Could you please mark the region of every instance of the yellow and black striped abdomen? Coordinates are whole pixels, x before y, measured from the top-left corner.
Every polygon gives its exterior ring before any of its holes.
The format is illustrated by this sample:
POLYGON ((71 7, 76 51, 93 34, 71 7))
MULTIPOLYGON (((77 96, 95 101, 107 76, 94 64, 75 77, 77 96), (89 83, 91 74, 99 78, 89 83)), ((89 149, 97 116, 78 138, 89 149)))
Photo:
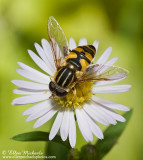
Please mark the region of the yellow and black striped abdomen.
POLYGON ((71 51, 68 56, 67 56, 65 60, 69 63, 73 65, 78 69, 76 70, 82 71, 90 64, 95 55, 96 51, 95 47, 92 45, 87 45, 83 46, 79 46, 71 51))

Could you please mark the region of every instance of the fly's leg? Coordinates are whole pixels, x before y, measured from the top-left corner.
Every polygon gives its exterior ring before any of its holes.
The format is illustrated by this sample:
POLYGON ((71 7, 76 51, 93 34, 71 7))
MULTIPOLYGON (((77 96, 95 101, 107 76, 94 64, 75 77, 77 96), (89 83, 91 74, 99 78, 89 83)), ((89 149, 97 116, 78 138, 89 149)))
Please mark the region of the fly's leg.
POLYGON ((54 76, 50 76, 50 77, 51 82, 54 78, 54 76))
POLYGON ((72 103, 75 99, 76 93, 76 88, 74 87, 72 88, 73 94, 72 103))
POLYGON ((48 98, 50 99, 54 99, 55 98, 55 94, 51 93, 53 94, 48 98))

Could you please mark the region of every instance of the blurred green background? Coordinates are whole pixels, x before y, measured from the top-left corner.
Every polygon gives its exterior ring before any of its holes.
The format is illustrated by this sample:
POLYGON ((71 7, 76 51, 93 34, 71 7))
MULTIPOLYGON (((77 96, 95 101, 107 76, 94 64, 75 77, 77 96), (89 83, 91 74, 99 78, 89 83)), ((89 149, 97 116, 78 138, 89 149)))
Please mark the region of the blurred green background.
MULTIPOLYGON (((99 1, 91 0, 86 1, 80 0, 79 1, 73 0, 69 1, 63 0, 56 1, 50 0, 0 0, 0 79, 0 156, 3 150, 13 150, 20 151, 24 150, 35 151, 40 151, 44 152, 45 142, 17 142, 10 139, 10 137, 21 133, 38 130, 45 131, 49 131, 52 125, 53 119, 38 129, 33 129, 34 121, 30 122, 25 122, 26 117, 21 115, 24 110, 31 105, 23 106, 11 106, 11 102, 17 95, 12 94, 12 90, 16 88, 11 82, 12 79, 22 79, 22 77, 17 74, 15 70, 18 68, 17 61, 21 61, 31 66, 40 70, 28 56, 27 49, 31 49, 35 51, 34 46, 34 42, 41 43, 41 38, 48 38, 47 31, 47 21, 49 16, 54 16, 62 27, 67 37, 67 38, 74 37, 77 43, 81 37, 86 37, 89 43, 93 43, 94 40, 99 40, 100 43, 98 52, 96 56, 96 60, 109 45, 113 47, 111 58, 116 56, 120 58, 116 64, 125 68, 130 71, 128 78, 119 84, 132 84, 133 88, 127 93, 112 95, 101 95, 101 96, 117 102, 121 103, 134 109, 133 115, 125 131, 119 140, 117 144, 103 160, 110 160, 114 159, 119 160, 139 160, 143 159, 142 152, 143 140, 142 136, 143 128, 142 124, 143 120, 142 116, 143 112, 142 93, 143 88, 142 84, 143 72, 142 70, 143 66, 143 0, 120 0, 116 1, 112 0, 103 0, 99 1)), ((76 148, 80 148, 85 143, 77 126, 77 143, 76 148)), ((104 130, 106 127, 100 127, 104 130)), ((94 141, 98 140, 95 137, 94 141)))

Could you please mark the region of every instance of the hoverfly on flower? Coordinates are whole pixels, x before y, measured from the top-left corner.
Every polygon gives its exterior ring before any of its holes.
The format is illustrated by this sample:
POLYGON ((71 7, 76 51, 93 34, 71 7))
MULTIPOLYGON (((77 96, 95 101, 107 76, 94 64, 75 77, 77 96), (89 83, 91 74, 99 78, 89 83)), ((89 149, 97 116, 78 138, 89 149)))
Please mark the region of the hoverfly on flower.
POLYGON ((55 74, 51 79, 51 81, 49 84, 49 88, 51 92, 55 95, 59 97, 63 97, 67 95, 69 91, 73 90, 74 97, 75 97, 76 91, 76 85, 87 82, 102 81, 110 81, 115 80, 126 77, 128 72, 124 69, 122 68, 109 65, 98 64, 94 64, 92 63, 94 59, 96 52, 96 48, 92 45, 87 45, 79 46, 71 50, 68 50, 68 42, 66 37, 62 29, 54 17, 50 17, 48 21, 48 33, 52 50, 53 55, 55 64, 57 70, 55 74), (104 73, 105 69, 106 67, 106 73, 105 71, 104 73), (55 44, 57 43, 58 45, 55 44))
POLYGON ((41 40, 42 48, 39 44, 35 43, 35 47, 38 55, 28 49, 29 54, 32 59, 46 74, 42 73, 31 67, 21 62, 17 62, 21 69, 16 69, 17 73, 32 81, 18 80, 14 80, 11 82, 20 88, 14 90, 14 94, 27 95, 25 96, 19 97, 13 100, 12 105, 20 105, 38 103, 23 112, 23 115, 28 115, 27 121, 29 121, 37 119, 34 125, 34 128, 38 128, 48 121, 57 113, 57 115, 49 135, 49 140, 52 140, 60 129, 60 134, 63 141, 65 141, 68 136, 71 147, 74 147, 76 143, 76 125, 75 116, 80 130, 83 136, 86 141, 93 141, 93 134, 100 139, 104 139, 104 136, 96 121, 106 126, 110 124, 116 125, 117 121, 124 122, 125 118, 114 111, 117 110, 128 111, 129 108, 121 104, 107 100, 97 96, 98 93, 107 94, 112 94, 126 92, 131 88, 131 85, 110 85, 118 82, 124 79, 127 75, 128 71, 113 64, 118 60, 118 56, 107 61, 112 51, 112 47, 107 48, 95 64, 93 63, 98 47, 99 41, 94 41, 92 45, 88 44, 85 38, 80 39, 78 46, 72 37, 69 40, 69 44, 62 29, 56 20, 51 16, 48 21, 48 32, 50 43, 45 39, 41 40))

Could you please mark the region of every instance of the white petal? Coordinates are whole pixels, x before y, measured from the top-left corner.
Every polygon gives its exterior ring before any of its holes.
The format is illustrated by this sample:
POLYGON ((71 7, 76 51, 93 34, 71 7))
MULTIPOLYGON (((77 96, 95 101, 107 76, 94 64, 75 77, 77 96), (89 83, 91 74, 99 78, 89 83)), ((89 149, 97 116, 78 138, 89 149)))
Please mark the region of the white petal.
POLYGON ((42 101, 48 99, 51 95, 51 93, 47 93, 47 94, 31 95, 20 97, 19 97, 13 100, 12 105, 19 105, 30 104, 42 101))
POLYGON ((50 107, 51 105, 51 99, 47 99, 49 100, 46 100, 35 105, 29 108, 22 113, 22 115, 28 115, 38 112, 36 111, 40 111, 40 110, 45 108, 46 107, 50 107))
POLYGON ((31 57, 36 64, 44 71, 50 75, 53 75, 53 72, 49 69, 44 61, 36 55, 33 51, 29 50, 28 51, 28 52, 31 57))
POLYGON ((109 66, 114 64, 118 59, 118 57, 115 57, 106 62, 106 65, 110 65, 109 66))
POLYGON ((49 86, 48 85, 36 83, 22 80, 12 80, 12 83, 19 87, 25 88, 28 89, 41 90, 49 90, 49 86))
MULTIPOLYGON (((102 106, 102 109, 104 109, 104 111, 108 114, 114 119, 118 121, 125 122, 126 121, 124 117, 118 114, 112 110, 106 107, 104 107, 102 106)), ((100 107, 101 107, 101 106, 100 106, 100 107)))
POLYGON ((43 91, 39 90, 34 90, 22 88, 17 88, 19 89, 15 89, 14 88, 13 93, 18 94, 27 94, 31 95, 38 94, 47 94, 47 92, 51 92, 47 90, 43 91))
POLYGON ((88 112, 88 116, 89 115, 95 120, 102 124, 107 126, 109 123, 108 122, 103 115, 104 114, 102 114, 97 110, 95 111, 92 106, 94 104, 91 103, 89 104, 85 104, 83 107, 83 108, 86 112, 87 114, 88 112))
POLYGON ((37 128, 41 126, 45 123, 49 121, 54 115, 58 110, 57 108, 54 108, 51 110, 43 116, 36 121, 33 127, 33 128, 37 128))
POLYGON ((39 44, 36 43, 34 44, 37 51, 39 55, 48 66, 48 60, 43 49, 39 44))
MULTIPOLYGON (((93 44, 94 48, 95 46, 96 52, 97 54, 98 49, 99 41, 94 41, 93 44)), ((93 62, 96 56, 95 55, 91 62, 93 62)))
POLYGON ((16 72, 22 76, 33 81, 40 83, 47 84, 48 85, 50 81, 50 79, 47 75, 47 77, 41 77, 43 76, 39 73, 40 74, 37 74, 30 72, 27 71, 22 69, 16 69, 16 72))
POLYGON ((94 112, 98 112, 101 116, 105 118, 108 123, 109 124, 113 124, 113 125, 117 124, 116 120, 106 113, 102 107, 102 106, 99 105, 95 103, 94 102, 92 106, 91 106, 94 110, 94 112))
POLYGON ((63 141, 65 141, 67 139, 69 131, 69 113, 70 111, 69 110, 65 110, 64 113, 62 122, 60 130, 60 134, 63 141))
POLYGON ((44 50, 39 44, 35 43, 35 47, 39 55, 43 60, 46 64, 49 69, 54 73, 55 73, 55 70, 54 69, 49 62, 49 60, 47 56, 46 55, 45 51, 44 50))
POLYGON ((99 86, 112 84, 116 83, 126 78, 126 77, 116 80, 106 81, 98 81, 94 82, 95 86, 99 86))
POLYGON ((131 110, 127 107, 121 104, 111 101, 104 99, 100 97, 94 96, 90 97, 92 98, 92 100, 99 104, 100 104, 109 108, 114 109, 125 111, 128 111, 131 110))
POLYGON ((30 67, 27 65, 21 62, 18 62, 18 65, 23 69, 31 73, 31 74, 39 76, 39 77, 44 79, 50 81, 50 80, 49 76, 42 73, 36 70, 31 67, 30 67))
POLYGON ((72 148, 74 148, 76 143, 76 125, 74 116, 74 112, 72 111, 70 111, 69 119, 70 117, 69 124, 69 141, 72 148))
POLYGON ((99 40, 98 42, 97 40, 93 42, 93 46, 96 48, 96 52, 97 52, 99 44, 99 40))
POLYGON ((104 64, 106 62, 110 55, 112 51, 112 47, 108 47, 110 48, 107 48, 101 56, 96 63, 97 64, 104 64))
POLYGON ((44 115, 50 111, 53 107, 52 103, 49 103, 50 102, 52 101, 48 101, 48 102, 48 106, 47 103, 43 102, 45 103, 40 103, 39 108, 29 116, 26 120, 26 121, 30 121, 38 118, 44 115))
POLYGON ((72 38, 70 38, 69 41, 69 49, 72 50, 76 48, 76 43, 74 39, 72 38))
POLYGON ((118 57, 115 57, 113 58, 104 64, 106 65, 101 68, 103 69, 100 69, 100 74, 101 74, 106 71, 106 70, 110 68, 110 66, 112 66, 118 59, 118 57))
POLYGON ((78 47, 79 46, 87 45, 87 41, 86 38, 81 38, 79 41, 78 47))
MULTIPOLYGON (((99 106, 95 105, 92 107, 98 107, 98 110, 99 108, 102 112, 103 113, 105 114, 103 116, 107 118, 106 115, 107 115, 114 119, 115 120, 122 121, 120 122, 125 122, 125 118, 115 112, 109 108, 105 106, 97 105, 99 106)), ((108 119, 109 121, 111 120, 109 119, 108 119)))
POLYGON ((56 135, 61 125, 63 117, 63 111, 59 111, 58 115, 57 115, 51 130, 49 136, 49 140, 52 140, 56 135))
POLYGON ((52 52, 51 47, 49 43, 46 39, 42 39, 41 42, 46 56, 50 65, 51 65, 52 71, 52 72, 56 72, 56 68, 53 55, 52 52))
POLYGON ((76 112, 77 122, 81 132, 84 138, 87 142, 89 141, 93 141, 93 136, 90 128, 87 122, 84 110, 82 109, 76 108, 75 111, 76 112))
POLYGON ((94 135, 100 139, 103 139, 104 138, 103 134, 101 130, 94 120, 86 114, 86 118, 90 127, 91 131, 95 134, 94 135))
POLYGON ((109 94, 120 93, 128 91, 131 87, 131 85, 112 85, 114 86, 109 86, 99 87, 95 87, 95 85, 92 89, 93 94, 94 93, 98 93, 109 94))

